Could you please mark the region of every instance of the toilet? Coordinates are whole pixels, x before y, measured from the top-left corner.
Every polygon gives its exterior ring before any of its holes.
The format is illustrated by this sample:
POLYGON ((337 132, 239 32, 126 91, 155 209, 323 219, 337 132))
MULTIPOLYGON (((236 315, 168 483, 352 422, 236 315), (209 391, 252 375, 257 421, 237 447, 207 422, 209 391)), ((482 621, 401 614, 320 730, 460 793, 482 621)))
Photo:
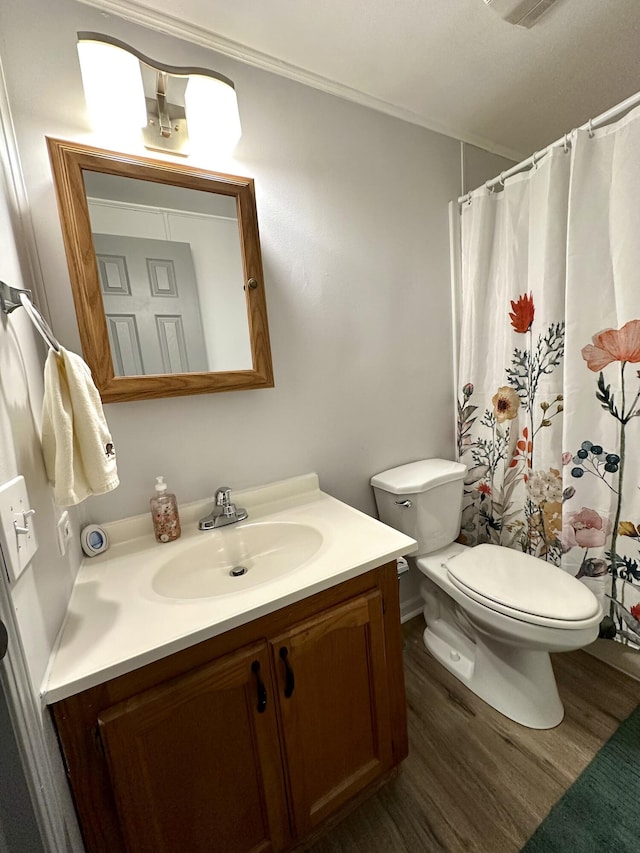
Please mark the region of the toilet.
POLYGON ((550 729, 563 721, 564 709, 558 693, 549 653, 579 649, 596 639, 602 614, 597 598, 585 585, 559 568, 533 556, 488 543, 469 548, 454 541, 459 534, 465 465, 441 459, 426 459, 390 469, 371 478, 380 520, 417 540, 417 552, 408 559, 424 576, 420 589, 426 626, 423 637, 427 650, 474 693, 510 719, 533 729, 550 729))

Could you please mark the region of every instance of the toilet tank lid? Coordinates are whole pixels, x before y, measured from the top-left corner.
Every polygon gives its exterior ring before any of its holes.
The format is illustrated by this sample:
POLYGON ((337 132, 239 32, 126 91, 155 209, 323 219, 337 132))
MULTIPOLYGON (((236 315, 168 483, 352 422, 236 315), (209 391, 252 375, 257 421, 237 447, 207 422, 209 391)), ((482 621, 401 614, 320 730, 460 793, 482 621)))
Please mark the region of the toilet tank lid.
POLYGON ((463 479, 466 473, 466 466, 460 463, 443 459, 433 458, 414 462, 386 470, 372 477, 370 482, 373 487, 394 494, 414 494, 426 491, 443 484, 453 481, 463 479))

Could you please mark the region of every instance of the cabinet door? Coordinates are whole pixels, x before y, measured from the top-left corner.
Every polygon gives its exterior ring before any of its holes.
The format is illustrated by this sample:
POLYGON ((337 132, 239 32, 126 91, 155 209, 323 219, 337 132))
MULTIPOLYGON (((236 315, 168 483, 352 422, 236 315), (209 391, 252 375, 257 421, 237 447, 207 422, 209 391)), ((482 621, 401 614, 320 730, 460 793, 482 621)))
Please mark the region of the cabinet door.
POLYGON ((123 835, 131 853, 195 853, 217 851, 239 853, 277 850, 285 846, 290 836, 278 738, 272 681, 266 642, 243 649, 118 704, 99 715, 99 729, 104 748, 123 835))
POLYGON ((392 755, 388 687, 384 641, 382 598, 380 592, 376 590, 325 611, 272 640, 272 653, 277 676, 282 728, 296 836, 303 836, 344 803, 392 766, 392 755))

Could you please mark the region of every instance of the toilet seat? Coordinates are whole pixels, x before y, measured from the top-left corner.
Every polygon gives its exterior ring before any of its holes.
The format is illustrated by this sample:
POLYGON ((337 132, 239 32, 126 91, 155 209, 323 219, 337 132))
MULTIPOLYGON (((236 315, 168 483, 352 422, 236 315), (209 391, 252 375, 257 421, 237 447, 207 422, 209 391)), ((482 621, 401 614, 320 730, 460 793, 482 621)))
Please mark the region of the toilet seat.
POLYGON ((483 544, 464 551, 444 563, 449 581, 463 594, 490 609, 527 623, 572 630, 585 628, 598 623, 601 616, 599 604, 589 589, 579 581, 561 569, 530 555, 495 545, 483 544))

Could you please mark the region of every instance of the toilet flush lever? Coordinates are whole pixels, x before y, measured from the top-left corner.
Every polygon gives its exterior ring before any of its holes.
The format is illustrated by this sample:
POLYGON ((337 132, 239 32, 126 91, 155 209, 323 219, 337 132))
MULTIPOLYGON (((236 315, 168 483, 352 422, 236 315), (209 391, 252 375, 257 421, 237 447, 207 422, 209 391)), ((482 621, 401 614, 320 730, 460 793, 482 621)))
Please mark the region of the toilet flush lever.
POLYGON ((395 503, 397 505, 406 508, 411 508, 412 506, 412 501, 408 499, 404 499, 406 500, 396 500, 395 503))

